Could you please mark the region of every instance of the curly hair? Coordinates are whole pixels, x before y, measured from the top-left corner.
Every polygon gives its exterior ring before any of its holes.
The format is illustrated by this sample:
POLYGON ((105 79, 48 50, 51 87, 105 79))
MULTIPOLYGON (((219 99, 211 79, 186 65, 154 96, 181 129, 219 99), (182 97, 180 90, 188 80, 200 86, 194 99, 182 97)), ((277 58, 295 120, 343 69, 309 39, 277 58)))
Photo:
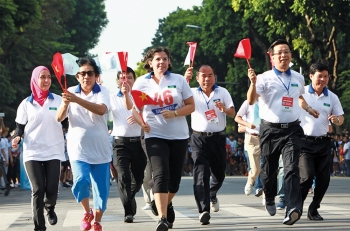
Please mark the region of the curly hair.
MULTIPOLYGON (((155 47, 157 48, 153 48, 148 51, 142 60, 142 61, 144 64, 144 66, 143 67, 149 72, 153 71, 153 68, 151 68, 148 62, 153 60, 155 53, 161 52, 165 52, 169 59, 170 60, 171 60, 171 56, 170 51, 168 48, 164 47, 155 47)), ((171 71, 172 69, 172 65, 169 63, 168 69, 166 70, 171 71)))

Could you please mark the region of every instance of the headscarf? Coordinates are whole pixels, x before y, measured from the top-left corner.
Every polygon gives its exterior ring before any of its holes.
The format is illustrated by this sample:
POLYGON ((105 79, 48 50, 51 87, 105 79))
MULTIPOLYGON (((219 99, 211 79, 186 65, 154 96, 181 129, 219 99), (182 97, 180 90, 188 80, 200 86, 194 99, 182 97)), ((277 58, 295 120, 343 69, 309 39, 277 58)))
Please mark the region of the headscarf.
POLYGON ((48 96, 49 90, 45 91, 41 90, 39 86, 38 85, 38 81, 40 74, 43 70, 47 70, 49 72, 48 68, 47 68, 44 66, 39 66, 35 68, 32 73, 30 85, 32 93, 34 100, 38 102, 39 104, 39 105, 43 106, 44 103, 48 96))

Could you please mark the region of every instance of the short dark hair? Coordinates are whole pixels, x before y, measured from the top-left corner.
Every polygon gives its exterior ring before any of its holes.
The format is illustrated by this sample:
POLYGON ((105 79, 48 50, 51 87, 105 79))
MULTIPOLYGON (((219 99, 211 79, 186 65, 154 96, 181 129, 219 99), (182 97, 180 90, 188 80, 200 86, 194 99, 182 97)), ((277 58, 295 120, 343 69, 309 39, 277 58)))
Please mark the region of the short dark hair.
POLYGON ((325 71, 329 72, 329 68, 328 65, 325 64, 321 62, 315 62, 317 63, 313 63, 310 67, 310 74, 315 74, 317 72, 321 72, 327 70, 325 71))
MULTIPOLYGON (((133 69, 129 67, 127 67, 127 73, 132 73, 134 80, 136 79, 136 75, 133 69)), ((120 71, 118 71, 117 74, 117 78, 119 81, 119 77, 122 72, 120 71)))
POLYGON ((211 66, 207 64, 205 64, 201 65, 197 70, 197 72, 196 76, 198 76, 201 69, 201 68, 206 67, 208 67, 212 69, 214 75, 215 75, 215 71, 211 66))
MULTIPOLYGON (((151 62, 154 57, 154 54, 160 52, 165 52, 167 55, 170 61, 171 61, 172 58, 171 57, 170 50, 166 47, 155 47, 157 48, 153 48, 148 51, 142 60, 142 61, 144 64, 144 68, 149 72, 153 71, 153 70, 148 63, 150 60, 151 62)), ((168 71, 170 71, 172 70, 172 66, 170 62, 169 64, 168 71)))
POLYGON ((95 61, 93 58, 87 56, 87 57, 80 58, 78 61, 78 66, 80 67, 84 65, 88 65, 92 66, 96 75, 96 76, 100 75, 100 70, 95 61))
POLYGON ((289 48, 292 52, 292 47, 290 45, 287 41, 282 39, 277 39, 279 40, 274 41, 270 46, 268 49, 268 50, 270 53, 271 56, 274 52, 274 47, 278 45, 284 44, 288 45, 289 48))

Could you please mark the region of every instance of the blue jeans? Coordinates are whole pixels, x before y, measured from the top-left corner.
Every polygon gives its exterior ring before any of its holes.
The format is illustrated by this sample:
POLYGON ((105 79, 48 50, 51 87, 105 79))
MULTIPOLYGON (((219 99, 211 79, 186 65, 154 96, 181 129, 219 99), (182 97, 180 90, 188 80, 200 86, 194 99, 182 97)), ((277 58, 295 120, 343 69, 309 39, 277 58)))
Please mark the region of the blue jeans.
MULTIPOLYGON (((255 185, 255 189, 262 189, 263 187, 260 177, 260 173, 256 180, 255 185)), ((264 165, 263 164, 263 159, 261 155, 260 157, 260 166, 264 165)))
POLYGON ((245 149, 244 153, 247 164, 247 172, 251 171, 250 170, 250 163, 248 153, 245 149))
POLYGON ((278 178, 278 186, 277 195, 281 198, 283 198, 285 194, 284 192, 284 188, 283 184, 284 180, 284 171, 282 155, 281 155, 279 159, 278 178))

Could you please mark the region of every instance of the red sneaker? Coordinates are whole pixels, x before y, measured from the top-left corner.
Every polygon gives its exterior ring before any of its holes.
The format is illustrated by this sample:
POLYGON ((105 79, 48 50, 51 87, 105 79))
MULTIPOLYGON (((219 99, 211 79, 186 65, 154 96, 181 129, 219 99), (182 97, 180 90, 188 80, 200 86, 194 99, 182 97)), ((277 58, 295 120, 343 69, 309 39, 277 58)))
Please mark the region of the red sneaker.
POLYGON ((102 231, 102 227, 99 222, 94 222, 93 227, 93 231, 102 231))
POLYGON ((84 213, 84 216, 81 222, 80 229, 84 231, 87 231, 91 229, 91 222, 94 218, 94 216, 91 207, 90 210, 88 213, 84 213))

